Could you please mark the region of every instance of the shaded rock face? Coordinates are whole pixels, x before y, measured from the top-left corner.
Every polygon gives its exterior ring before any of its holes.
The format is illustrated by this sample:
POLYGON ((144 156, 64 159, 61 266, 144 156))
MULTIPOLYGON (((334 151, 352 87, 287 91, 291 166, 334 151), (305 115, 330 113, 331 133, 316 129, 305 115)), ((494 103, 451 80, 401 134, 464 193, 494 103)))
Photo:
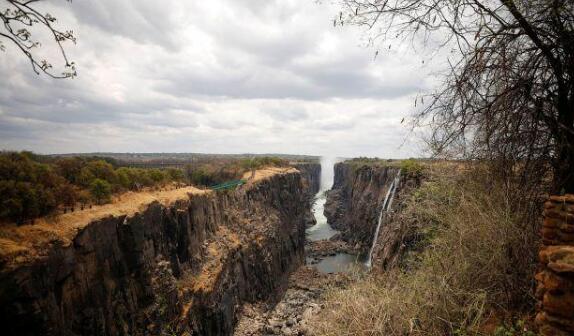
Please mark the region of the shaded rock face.
POLYGON ((144 211, 132 216, 111 216, 91 223, 76 234, 72 244, 64 246, 55 242, 52 249, 32 262, 14 268, 3 264, 0 270, 0 313, 4 335, 156 335, 167 332, 180 334, 184 332, 202 335, 228 335, 232 333, 239 307, 245 302, 255 302, 272 296, 283 283, 289 273, 304 261, 305 220, 310 214, 309 203, 305 196, 308 191, 298 172, 277 175, 235 191, 195 195, 167 206, 152 202, 144 211))
POLYGON ((310 198, 313 198, 318 191, 320 190, 321 164, 317 163, 297 163, 293 165, 293 166, 300 171, 305 182, 307 186, 306 190, 310 198))
MULTIPOLYGON (((304 182, 304 188, 306 191, 306 196, 310 205, 313 201, 315 196, 320 190, 321 176, 321 164, 317 163, 297 163, 292 165, 301 172, 302 178, 304 182)), ((310 211, 309 214, 306 218, 306 228, 310 227, 316 224, 316 220, 313 214, 310 211)))
POLYGON ((341 231, 342 239, 354 245, 363 255, 367 253, 371 245, 376 228, 379 214, 386 194, 393 180, 397 174, 399 168, 374 166, 354 166, 344 162, 336 163, 333 189, 328 192, 325 208, 325 214, 331 226, 341 231))

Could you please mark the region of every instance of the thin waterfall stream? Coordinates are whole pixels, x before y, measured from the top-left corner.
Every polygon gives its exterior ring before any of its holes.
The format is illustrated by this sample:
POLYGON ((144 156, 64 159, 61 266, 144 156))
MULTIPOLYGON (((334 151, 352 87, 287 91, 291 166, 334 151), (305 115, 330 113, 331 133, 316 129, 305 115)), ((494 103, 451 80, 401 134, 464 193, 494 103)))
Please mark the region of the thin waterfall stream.
MULTIPOLYGON (((307 263, 313 265, 321 272, 328 273, 352 272, 354 270, 368 270, 371 268, 373 255, 382 224, 391 210, 394 198, 400 182, 400 177, 401 171, 399 170, 390 185, 385 196, 378 218, 377 224, 371 245, 366 258, 360 260, 357 255, 344 252, 339 252, 319 258, 313 257, 307 257, 307 263)), ((306 230, 307 243, 311 244, 325 240, 329 240, 339 232, 330 226, 324 214, 324 210, 326 199, 326 192, 330 190, 333 184, 334 174, 334 162, 330 160, 321 159, 321 186, 319 191, 316 195, 312 209, 316 220, 316 224, 306 230)))
POLYGON ((399 170, 388 191, 383 202, 383 205, 379 214, 377 225, 374 236, 372 242, 365 264, 366 268, 371 268, 372 264, 372 255, 376 244, 380 229, 380 227, 386 216, 391 209, 392 204, 395 193, 399 183, 400 183, 400 175, 401 171, 399 170))

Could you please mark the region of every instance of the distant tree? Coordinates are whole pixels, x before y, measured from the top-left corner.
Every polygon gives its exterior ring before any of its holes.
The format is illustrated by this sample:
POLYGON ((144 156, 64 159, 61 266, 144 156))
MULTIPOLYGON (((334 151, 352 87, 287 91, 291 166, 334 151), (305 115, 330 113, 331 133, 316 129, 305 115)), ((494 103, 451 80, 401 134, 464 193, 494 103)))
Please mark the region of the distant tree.
POLYGON ((112 187, 107 181, 97 178, 91 182, 90 188, 90 192, 93 198, 97 204, 101 204, 109 201, 112 193, 112 187))
POLYGON ((203 167, 196 167, 188 166, 187 171, 188 178, 190 183, 196 185, 201 185, 206 186, 216 183, 212 175, 207 168, 203 167))
POLYGON ((91 202, 92 198, 90 192, 84 189, 80 189, 77 193, 77 200, 80 204, 82 209, 89 203, 91 202))
POLYGON ((184 174, 182 170, 180 169, 173 168, 169 168, 168 170, 167 168, 167 173, 170 179, 170 180, 178 182, 178 181, 182 181, 184 178, 184 174))
POLYGON ((69 41, 75 44, 76 40, 71 30, 64 31, 57 28, 56 23, 57 19, 49 13, 43 13, 36 7, 41 0, 27 0, 23 1, 13 0, 3 0, 4 4, 0 6, 0 19, 3 23, 0 27, 0 51, 5 51, 7 43, 19 49, 26 58, 30 61, 33 71, 37 74, 44 73, 53 78, 72 78, 76 76, 75 62, 69 60, 64 49, 64 42, 69 41), (48 44, 50 41, 54 43, 58 49, 61 57, 64 63, 64 68, 62 72, 58 74, 53 70, 53 66, 48 60, 40 58, 36 53, 37 49, 41 48, 42 44, 48 44), (42 43, 37 37, 42 37, 48 36, 42 43))
POLYGON ((0 204, 0 218, 13 220, 19 224, 23 223, 25 219, 34 217, 40 214, 37 196, 35 190, 31 184, 27 182, 19 182, 12 180, 8 181, 4 180, 0 182, 0 193, 2 197, 0 204))
POLYGON ((117 178, 115 169, 114 169, 113 165, 103 160, 92 161, 87 163, 86 168, 92 173, 94 177, 104 180, 111 184, 116 183, 117 178))
POLYGON ((79 192, 77 188, 70 183, 66 181, 61 183, 57 188, 57 193, 60 201, 63 205, 68 206, 74 206, 78 200, 79 192))
MULTIPOLYGON (((344 9, 334 23, 349 23, 367 27, 373 32, 372 40, 385 46, 396 40, 424 41, 434 46, 451 48, 450 71, 441 90, 431 96, 421 113, 416 118, 418 125, 430 124, 433 130, 431 144, 436 153, 443 154, 457 148, 468 158, 485 158, 497 163, 501 171, 525 186, 532 182, 537 186, 550 174, 553 180, 553 192, 574 192, 574 0, 399 0, 393 1, 343 0, 344 9)), ((420 98, 418 104, 425 104, 420 98)))
POLYGON ((148 171, 148 174, 150 178, 153 182, 155 184, 165 181, 166 177, 166 176, 163 171, 162 171, 158 169, 152 169, 148 171))
POLYGON ((85 164, 85 161, 80 158, 76 157, 70 158, 64 158, 58 159, 55 163, 60 175, 61 175, 72 184, 80 184, 80 175, 82 168, 85 164))
POLYGON ((11 152, 6 153, 2 153, 0 156, 0 179, 5 180, 10 180, 35 181, 35 169, 33 161, 26 155, 19 153, 11 152))
POLYGON ((121 167, 116 170, 117 181, 120 186, 125 189, 132 189, 134 186, 134 182, 131 176, 134 175, 130 173, 130 168, 125 167, 121 167))
POLYGON ((85 188, 88 188, 96 177, 88 167, 84 167, 80 170, 80 174, 78 176, 77 183, 81 186, 85 188))

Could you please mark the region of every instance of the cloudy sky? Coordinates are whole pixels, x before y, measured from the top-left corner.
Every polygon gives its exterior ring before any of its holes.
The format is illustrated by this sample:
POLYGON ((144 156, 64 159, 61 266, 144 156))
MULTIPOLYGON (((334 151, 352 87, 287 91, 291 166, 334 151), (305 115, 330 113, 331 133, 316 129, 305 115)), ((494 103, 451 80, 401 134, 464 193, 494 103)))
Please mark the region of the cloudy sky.
POLYGON ((77 63, 78 77, 71 80, 56 80, 34 74, 28 62, 10 45, 0 55, 0 149, 31 150, 42 153, 88 152, 104 151, 121 152, 290 153, 347 156, 411 157, 425 154, 420 141, 401 120, 413 112, 415 95, 430 91, 433 85, 430 66, 411 46, 384 47, 375 59, 375 48, 364 45, 369 33, 354 27, 333 27, 333 20, 339 11, 336 4, 316 2, 312 0, 220 0, 198 1, 116 0, 78 0, 71 3, 55 0, 42 8, 58 16, 60 28, 73 29, 78 40, 67 48, 69 57, 77 63))

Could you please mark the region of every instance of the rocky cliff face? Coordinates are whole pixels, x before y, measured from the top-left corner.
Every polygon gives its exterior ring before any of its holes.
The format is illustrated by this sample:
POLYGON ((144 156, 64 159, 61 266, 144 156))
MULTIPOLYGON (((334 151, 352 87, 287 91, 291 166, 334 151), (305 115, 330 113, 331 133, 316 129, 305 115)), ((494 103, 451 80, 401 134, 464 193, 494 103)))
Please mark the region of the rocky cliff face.
POLYGON ((317 192, 319 191, 320 187, 321 168, 321 164, 317 163, 297 163, 293 165, 293 166, 300 171, 304 180, 307 185, 307 190, 310 197, 314 197, 317 192))
POLYGON ((3 258, 0 267, 0 313, 4 335, 158 335, 163 332, 208 335, 228 335, 232 333, 238 311, 242 303, 265 299, 274 294, 288 274, 302 262, 306 219, 311 213, 305 196, 308 191, 298 171, 290 170, 249 184, 233 192, 209 192, 184 198, 167 205, 154 202, 133 215, 116 215, 93 221, 78 231, 67 244, 55 238, 47 250, 37 251, 32 259, 3 258))
POLYGON ((328 192, 325 208, 325 214, 330 225, 342 232, 342 238, 356 246, 362 254, 367 253, 371 245, 383 201, 390 186, 397 173, 399 168, 374 165, 359 165, 347 162, 336 163, 333 189, 328 192))

